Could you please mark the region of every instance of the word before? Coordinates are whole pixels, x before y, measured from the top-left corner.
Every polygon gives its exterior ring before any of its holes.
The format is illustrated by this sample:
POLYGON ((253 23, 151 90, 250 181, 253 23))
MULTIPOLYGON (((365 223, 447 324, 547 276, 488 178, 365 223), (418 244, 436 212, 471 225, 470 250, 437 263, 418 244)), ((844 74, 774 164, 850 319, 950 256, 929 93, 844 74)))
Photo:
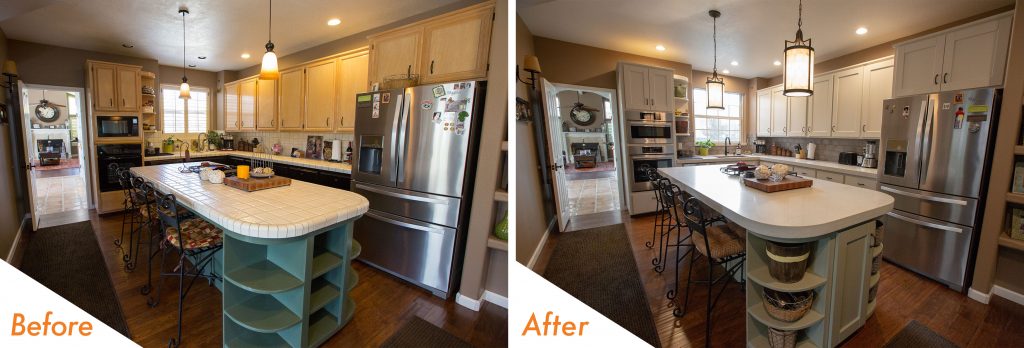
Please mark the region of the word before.
POLYGON ((561 331, 564 336, 571 336, 578 335, 582 336, 584 327, 590 322, 584 321, 578 323, 571 321, 567 321, 563 322, 559 321, 559 316, 555 315, 553 321, 550 319, 554 312, 548 311, 545 317, 545 321, 543 324, 543 330, 542 332, 535 314, 533 312, 521 336, 526 336, 528 332, 533 331, 535 332, 537 336, 548 336, 549 328, 553 331, 552 336, 558 336, 559 332, 559 328, 561 325, 561 331))
POLYGON ((77 326, 78 334, 82 336, 90 336, 92 332, 93 328, 91 323, 87 321, 80 322, 74 321, 68 322, 58 321, 50 322, 50 316, 54 313, 51 311, 47 311, 43 322, 30 321, 26 326, 25 322, 26 320, 24 314, 20 313, 14 313, 11 336, 21 336, 27 333, 29 336, 47 336, 51 335, 58 336, 73 336, 77 326))

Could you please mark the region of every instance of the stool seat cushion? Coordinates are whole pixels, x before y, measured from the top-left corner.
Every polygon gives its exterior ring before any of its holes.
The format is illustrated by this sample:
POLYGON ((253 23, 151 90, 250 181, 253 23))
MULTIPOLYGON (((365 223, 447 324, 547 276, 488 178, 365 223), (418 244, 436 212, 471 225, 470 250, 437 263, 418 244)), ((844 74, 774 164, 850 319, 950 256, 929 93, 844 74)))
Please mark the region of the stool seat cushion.
MULTIPOLYGON (((147 206, 143 206, 139 208, 139 213, 146 219, 150 219, 150 211, 154 214, 158 214, 157 209, 159 208, 159 204, 155 203, 150 203, 147 210, 147 206)), ((177 206, 178 213, 179 216, 183 216, 189 214, 189 211, 185 208, 181 206, 177 206)), ((154 215, 151 219, 156 219, 160 216, 154 215)), ((170 215, 170 213, 165 210, 165 214, 170 215)))
POLYGON ((700 253, 713 259, 720 259, 740 254, 745 252, 745 230, 737 231, 733 229, 729 224, 721 225, 708 226, 706 230, 707 234, 708 244, 711 250, 706 250, 705 239, 705 235, 700 233, 693 233, 692 236, 694 245, 700 253))
POLYGON ((222 244, 222 231, 211 223, 205 220, 198 218, 191 218, 180 221, 179 226, 182 228, 181 237, 186 241, 182 247, 177 230, 173 227, 166 228, 166 235, 167 241, 176 247, 183 249, 198 249, 216 246, 222 244))

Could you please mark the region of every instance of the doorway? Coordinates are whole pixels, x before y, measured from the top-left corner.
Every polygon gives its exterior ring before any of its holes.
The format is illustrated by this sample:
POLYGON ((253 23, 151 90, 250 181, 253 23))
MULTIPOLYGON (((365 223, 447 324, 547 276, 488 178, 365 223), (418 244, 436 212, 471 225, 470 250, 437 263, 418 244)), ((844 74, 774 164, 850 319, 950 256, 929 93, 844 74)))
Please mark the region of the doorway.
POLYGON ((30 200, 34 227, 39 228, 87 220, 90 207, 87 152, 84 116, 83 91, 79 88, 33 85, 24 85, 21 89, 21 115, 24 127, 24 146, 29 167, 30 200))

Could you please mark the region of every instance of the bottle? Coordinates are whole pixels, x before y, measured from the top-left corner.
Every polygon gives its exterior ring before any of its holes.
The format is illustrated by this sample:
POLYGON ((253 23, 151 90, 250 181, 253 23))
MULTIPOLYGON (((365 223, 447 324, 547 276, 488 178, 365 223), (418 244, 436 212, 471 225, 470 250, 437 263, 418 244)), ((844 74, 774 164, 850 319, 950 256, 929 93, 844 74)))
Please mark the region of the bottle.
POLYGON ((350 140, 347 145, 347 147, 345 151, 345 157, 344 161, 347 162, 351 162, 353 149, 352 148, 352 143, 350 140))

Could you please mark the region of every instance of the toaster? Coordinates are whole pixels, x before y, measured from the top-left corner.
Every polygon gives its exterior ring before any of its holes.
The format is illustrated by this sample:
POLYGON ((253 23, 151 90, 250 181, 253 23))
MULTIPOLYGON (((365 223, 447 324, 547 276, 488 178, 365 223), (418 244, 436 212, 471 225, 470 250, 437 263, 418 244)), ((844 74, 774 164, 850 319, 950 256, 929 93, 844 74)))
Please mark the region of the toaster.
POLYGON ((851 165, 857 165, 857 153, 853 152, 840 152, 838 161, 840 164, 851 165))

